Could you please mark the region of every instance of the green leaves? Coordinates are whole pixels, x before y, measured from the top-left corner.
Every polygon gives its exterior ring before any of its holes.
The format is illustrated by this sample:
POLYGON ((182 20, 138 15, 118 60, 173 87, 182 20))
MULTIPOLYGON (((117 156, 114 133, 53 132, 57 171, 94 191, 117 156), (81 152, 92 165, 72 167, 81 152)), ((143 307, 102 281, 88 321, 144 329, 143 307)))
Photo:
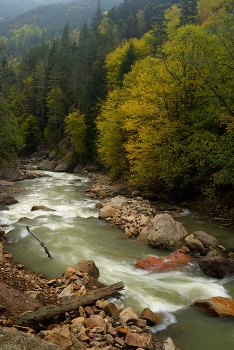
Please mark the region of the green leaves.
POLYGON ((77 110, 76 110, 71 113, 65 118, 66 128, 66 132, 69 134, 71 142, 77 155, 81 158, 85 153, 85 141, 87 126, 85 125, 84 116, 77 110))

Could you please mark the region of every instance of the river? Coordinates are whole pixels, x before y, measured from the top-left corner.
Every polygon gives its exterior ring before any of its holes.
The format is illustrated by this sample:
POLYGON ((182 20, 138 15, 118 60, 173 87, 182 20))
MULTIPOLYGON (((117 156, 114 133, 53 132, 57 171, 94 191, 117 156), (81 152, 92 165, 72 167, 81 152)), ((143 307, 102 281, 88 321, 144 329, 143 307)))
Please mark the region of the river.
MULTIPOLYGON (((72 266, 81 260, 93 260, 100 271, 100 282, 111 284, 121 280, 125 283, 124 297, 125 306, 131 306, 139 316, 143 308, 148 307, 153 311, 161 314, 163 318, 162 324, 151 328, 151 332, 160 339, 170 336, 181 350, 222 350, 234 350, 234 319, 218 319, 210 317, 201 310, 190 306, 194 300, 208 298, 214 296, 221 296, 234 298, 234 277, 217 280, 205 276, 194 263, 183 271, 160 273, 148 273, 136 270, 133 266, 136 261, 148 255, 165 256, 171 252, 160 251, 147 246, 138 245, 134 240, 122 238, 122 231, 109 227, 105 221, 98 219, 97 201, 85 197, 85 190, 90 183, 88 178, 72 174, 43 172, 48 173, 49 177, 41 177, 16 183, 15 187, 24 189, 13 196, 20 202, 9 207, 9 211, 1 211, 0 224, 8 224, 7 233, 12 234, 6 249, 14 255, 14 260, 24 264, 26 269, 45 274, 49 279, 58 277, 68 266, 72 266), (27 230, 26 225, 45 243, 53 258, 48 258, 44 250, 39 243, 27 230), (55 211, 30 211, 33 205, 44 205, 55 211)), ((188 232, 192 233, 196 230, 203 230, 219 239, 227 247, 234 246, 234 232, 219 228, 211 224, 195 218, 187 209, 173 216, 177 220, 183 222, 188 232)))

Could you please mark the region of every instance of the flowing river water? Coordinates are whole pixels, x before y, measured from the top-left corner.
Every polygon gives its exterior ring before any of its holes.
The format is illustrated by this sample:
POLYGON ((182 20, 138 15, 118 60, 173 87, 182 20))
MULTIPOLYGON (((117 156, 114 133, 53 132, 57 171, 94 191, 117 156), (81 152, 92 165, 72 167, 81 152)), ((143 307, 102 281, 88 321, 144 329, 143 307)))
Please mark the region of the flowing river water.
MULTIPOLYGON (((160 251, 147 246, 138 245, 134 240, 122 238, 122 231, 109 227, 105 221, 98 219, 98 210, 94 207, 98 201, 84 197, 84 191, 90 184, 88 178, 72 174, 62 173, 50 173, 46 172, 50 177, 41 177, 16 183, 15 188, 24 188, 14 196, 19 203, 9 206, 9 211, 1 211, 0 224, 8 224, 7 232, 11 234, 11 238, 5 249, 12 253, 15 261, 25 264, 26 269, 45 274, 47 278, 55 278, 65 271, 66 267, 75 265, 79 260, 93 260, 100 271, 100 282, 111 284, 121 280, 125 283, 124 297, 125 306, 131 306, 139 316, 144 307, 148 307, 153 311, 161 314, 163 318, 162 324, 151 328, 151 332, 157 337, 163 339, 170 336, 181 350, 234 350, 234 320, 213 318, 209 316, 199 309, 190 306, 194 300, 208 298, 214 296, 221 296, 234 298, 234 276, 218 280, 206 277, 195 264, 182 271, 158 273, 148 273, 136 270, 133 266, 136 261, 148 255, 165 256, 171 252, 160 251), (27 230, 26 225, 44 242, 53 257, 49 259, 39 243, 27 230), (44 205, 55 211, 30 211, 33 205, 44 205)), ((183 222, 189 234, 197 230, 202 230, 214 236, 226 247, 234 247, 234 232, 219 228, 209 223, 193 218, 192 214, 185 210, 181 213, 175 215, 174 219, 183 222)))

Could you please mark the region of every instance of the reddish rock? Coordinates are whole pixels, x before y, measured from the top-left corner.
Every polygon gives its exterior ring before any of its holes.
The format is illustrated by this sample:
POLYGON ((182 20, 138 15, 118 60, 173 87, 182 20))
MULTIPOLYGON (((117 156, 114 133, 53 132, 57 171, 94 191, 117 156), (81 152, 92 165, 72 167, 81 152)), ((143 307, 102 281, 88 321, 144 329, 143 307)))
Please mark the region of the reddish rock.
POLYGON ((126 336, 125 341, 125 342, 127 345, 139 348, 148 349, 153 349, 152 335, 151 334, 143 333, 142 334, 136 333, 130 333, 126 336))
POLYGON ((65 280, 66 279, 71 278, 71 276, 77 271, 72 267, 67 267, 65 272, 64 275, 65 280))
POLYGON ((138 317, 132 309, 133 308, 129 307, 125 309, 120 313, 120 315, 119 319, 121 324, 125 324, 132 321, 137 323, 138 317))
POLYGON ((117 319, 119 316, 119 311, 116 305, 112 302, 108 303, 104 309, 105 313, 109 316, 115 318, 113 319, 117 319))
POLYGON ((71 334, 69 329, 69 325, 65 325, 61 327, 57 327, 52 330, 46 331, 46 335, 44 339, 45 340, 55 344, 59 346, 64 350, 68 350, 73 348, 72 347, 73 343, 71 334))
POLYGON ((100 274, 99 275, 99 270, 95 264, 93 260, 81 260, 81 261, 77 263, 74 267, 75 270, 84 273, 88 273, 88 274, 96 279, 98 279, 100 274))
POLYGON ((195 302, 191 305, 193 306, 197 306, 202 308, 212 316, 215 317, 234 317, 234 301, 233 299, 217 296, 219 297, 214 297, 207 299, 193 301, 195 302))
POLYGON ((5 253, 4 256, 4 258, 8 259, 12 259, 12 254, 8 253, 5 253))
POLYGON ((161 323, 162 322, 162 318, 161 315, 159 315, 155 313, 148 308, 145 308, 141 313, 141 319, 143 319, 147 321, 150 325, 156 325, 161 323))
POLYGON ((177 250, 177 251, 165 257, 158 258, 153 256, 149 256, 137 261, 134 265, 135 267, 140 269, 153 271, 155 272, 159 272, 173 270, 177 270, 179 266, 180 267, 187 265, 188 263, 193 261, 191 257, 183 252, 179 250, 177 250))
POLYGON ((128 328, 125 324, 125 326, 120 326, 116 327, 116 330, 121 337, 126 337, 129 332, 129 326, 128 328))
POLYGON ((103 318, 98 315, 91 315, 90 317, 85 320, 85 327, 87 328, 91 328, 89 329, 96 327, 103 327, 104 331, 105 334, 106 332, 106 325, 103 319, 103 318))

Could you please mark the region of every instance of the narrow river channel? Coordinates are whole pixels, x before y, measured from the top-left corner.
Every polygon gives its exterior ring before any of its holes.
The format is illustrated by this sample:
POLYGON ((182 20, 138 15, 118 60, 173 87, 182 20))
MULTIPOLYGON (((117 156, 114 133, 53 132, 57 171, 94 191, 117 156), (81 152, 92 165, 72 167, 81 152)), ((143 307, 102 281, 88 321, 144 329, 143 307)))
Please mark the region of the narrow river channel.
MULTIPOLYGON (((106 222, 98 219, 98 210, 94 207, 98 201, 84 197, 84 191, 89 185, 89 179, 78 175, 63 173, 54 173, 44 172, 51 176, 37 178, 16 183, 15 187, 25 189, 18 192, 15 196, 19 203, 10 206, 8 211, 1 212, 0 224, 9 224, 7 231, 12 235, 5 249, 12 253, 15 261, 25 264, 25 268, 34 271, 45 274, 47 278, 55 278, 65 271, 66 267, 75 265, 80 260, 94 260, 100 271, 100 281, 106 284, 110 284, 122 280, 125 285, 125 305, 131 306, 139 316, 143 308, 147 307, 163 316, 163 323, 150 330, 159 338, 164 338, 170 336, 181 350, 234 350, 234 319, 218 319, 207 316, 202 310, 189 306, 194 300, 208 298, 214 296, 221 296, 234 298, 234 276, 219 280, 212 279, 203 275, 196 265, 192 265, 184 271, 161 273, 148 273, 137 270, 133 267, 135 261, 148 255, 163 256, 171 253, 136 244, 134 240, 122 238, 122 231, 109 227, 106 222), (48 258, 40 244, 27 232, 26 225, 45 243, 53 258, 48 258), (30 211, 33 205, 44 205, 55 211, 30 211)), ((211 224, 194 219, 187 210, 173 218, 183 223, 189 233, 199 230, 203 230, 219 239, 226 247, 234 246, 234 232, 216 227, 211 224)))

